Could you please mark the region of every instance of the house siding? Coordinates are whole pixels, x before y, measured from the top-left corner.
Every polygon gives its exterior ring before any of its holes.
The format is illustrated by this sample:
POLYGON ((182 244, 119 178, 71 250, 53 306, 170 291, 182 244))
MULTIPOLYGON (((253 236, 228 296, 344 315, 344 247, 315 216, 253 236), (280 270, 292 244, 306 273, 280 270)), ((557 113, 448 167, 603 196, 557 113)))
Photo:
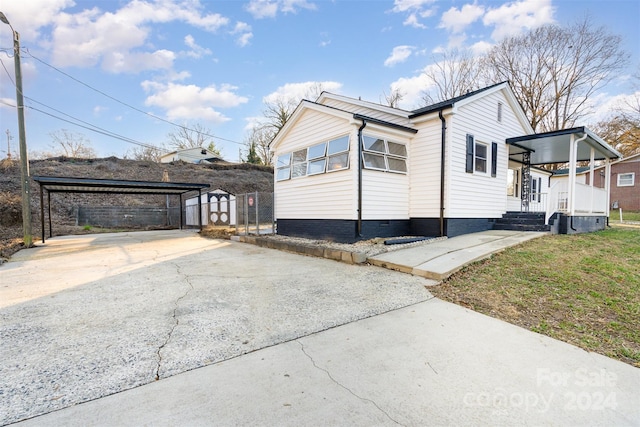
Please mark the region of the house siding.
MULTIPOLYGON (((410 185, 410 217, 440 217, 440 191, 441 147, 441 123, 440 118, 420 124, 419 132, 414 138, 411 144, 410 169, 409 181, 410 185)), ((447 190, 445 186, 445 195, 447 190)))
MULTIPOLYGON (((356 219, 357 177, 354 172, 357 168, 357 129, 346 120, 308 109, 300 118, 296 126, 289 133, 286 139, 279 144, 274 153, 276 157, 280 154, 295 151, 334 138, 348 134, 350 135, 349 169, 280 181, 275 181, 275 219, 289 218, 312 219, 356 219)), ((276 172, 274 179, 278 176, 276 172)))
POLYGON ((508 157, 508 149, 505 142, 507 137, 522 134, 526 132, 510 108, 505 108, 509 105, 501 90, 459 107, 448 126, 449 131, 447 148, 449 154, 447 162, 450 173, 447 177, 448 185, 445 216, 449 218, 498 218, 506 211, 506 188, 508 157), (490 171, 491 158, 487 162, 487 174, 465 173, 466 155, 466 134, 474 135, 475 142, 488 143, 488 151, 491 152, 491 142, 497 142, 497 170, 496 177, 492 177, 490 171), (497 122, 497 107, 499 101, 503 103, 502 122, 497 122))

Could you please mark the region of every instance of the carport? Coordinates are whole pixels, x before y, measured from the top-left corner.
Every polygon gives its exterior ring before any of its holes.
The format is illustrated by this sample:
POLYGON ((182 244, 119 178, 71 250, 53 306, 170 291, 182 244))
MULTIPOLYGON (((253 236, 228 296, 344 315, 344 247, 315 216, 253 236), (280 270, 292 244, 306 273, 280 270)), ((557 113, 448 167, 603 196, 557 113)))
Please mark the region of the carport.
POLYGON ((51 193, 87 193, 120 194, 165 195, 178 195, 180 199, 180 230, 183 225, 182 195, 194 191, 198 191, 199 209, 199 226, 202 230, 202 221, 200 196, 203 189, 208 188, 210 184, 192 183, 183 183, 148 181, 121 180, 65 177, 32 176, 32 179, 40 185, 40 212, 42 228, 42 242, 45 243, 44 191, 47 191, 47 207, 49 227, 49 237, 52 238, 51 201, 51 193))

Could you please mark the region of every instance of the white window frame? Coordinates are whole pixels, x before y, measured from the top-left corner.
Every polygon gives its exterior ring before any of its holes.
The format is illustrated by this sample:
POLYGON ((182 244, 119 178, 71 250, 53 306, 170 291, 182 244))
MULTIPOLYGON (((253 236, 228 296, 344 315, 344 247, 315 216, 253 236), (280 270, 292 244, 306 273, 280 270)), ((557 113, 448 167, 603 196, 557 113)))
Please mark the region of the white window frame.
POLYGON ((490 145, 484 142, 474 141, 474 147, 473 160, 474 158, 473 167, 473 174, 487 175, 489 172, 491 157, 490 159, 491 154, 490 145), (485 150, 485 158, 478 156, 478 146, 484 146, 485 150), (478 160, 484 160, 484 170, 478 170, 478 160))
POLYGON ((276 162, 276 181, 283 181, 291 179, 296 179, 344 170, 349 168, 349 164, 350 136, 347 134, 290 152, 283 153, 278 156, 276 162), (334 146, 333 151, 330 143, 339 141, 346 138, 346 148, 343 150, 336 150, 334 146), (338 163, 343 166, 333 169, 329 169, 330 161, 339 157, 345 161, 338 163), (322 169, 313 168, 312 165, 317 165, 323 163, 322 169), (316 152, 318 146, 324 146, 321 153, 316 152), (304 160, 302 160, 302 153, 304 150, 304 160), (299 174, 294 176, 294 171, 299 174), (317 153, 312 155, 312 151, 317 153), (294 157, 298 158, 294 162, 294 157))
POLYGON ((362 139, 362 165, 363 169, 374 170, 392 173, 404 174, 408 173, 407 161, 408 157, 407 145, 406 144, 394 141, 390 141, 386 138, 365 134, 362 139), (381 141, 383 142, 383 146, 381 150, 374 150, 367 148, 365 142, 368 139, 372 139, 376 142, 381 141), (384 167, 367 166, 367 158, 382 158, 384 165, 384 167), (404 170, 395 169, 390 167, 390 161, 388 160, 403 162, 404 166, 404 170), (403 148, 405 155, 392 153, 390 149, 390 144, 392 144, 403 148))
POLYGON ((620 187, 631 187, 635 185, 635 172, 628 172, 624 173, 619 173, 617 176, 617 186, 620 187), (624 176, 625 178, 629 175, 630 179, 628 183, 624 182, 628 179, 622 179, 624 176))

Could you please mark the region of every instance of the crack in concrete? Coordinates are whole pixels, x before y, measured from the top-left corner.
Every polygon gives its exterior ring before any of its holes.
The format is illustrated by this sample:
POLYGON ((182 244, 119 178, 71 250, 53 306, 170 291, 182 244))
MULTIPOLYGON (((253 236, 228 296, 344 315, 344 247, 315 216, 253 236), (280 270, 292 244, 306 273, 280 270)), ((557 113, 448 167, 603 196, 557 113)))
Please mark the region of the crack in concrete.
POLYGON ((174 331, 179 324, 179 319, 177 315, 178 306, 181 300, 185 298, 194 288, 190 280, 188 275, 184 274, 181 270, 180 265, 174 264, 179 275, 183 276, 184 280, 189 286, 189 287, 184 294, 177 298, 174 304, 175 306, 173 311, 172 316, 174 323, 169 332, 166 339, 163 344, 159 346, 156 353, 158 360, 156 370, 155 379, 156 381, 160 380, 160 371, 162 363, 162 355, 161 353, 165 346, 168 345, 174 331))
POLYGON ((374 401, 372 400, 358 395, 350 389, 336 380, 331 374, 328 370, 318 366, 313 358, 306 350, 303 344, 299 340, 295 340, 301 347, 303 353, 311 362, 315 368, 324 372, 325 372, 332 382, 345 390, 355 397, 363 401, 368 402, 372 404, 391 421, 398 425, 406 427, 402 424, 393 418, 374 401))

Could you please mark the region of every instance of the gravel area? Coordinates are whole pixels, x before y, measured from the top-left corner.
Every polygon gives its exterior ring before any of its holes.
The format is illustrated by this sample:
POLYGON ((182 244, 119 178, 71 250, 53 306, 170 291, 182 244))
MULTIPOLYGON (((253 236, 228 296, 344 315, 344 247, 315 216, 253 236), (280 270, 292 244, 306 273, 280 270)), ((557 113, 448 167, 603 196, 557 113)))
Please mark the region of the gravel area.
POLYGON ((378 238, 361 241, 352 244, 332 242, 325 240, 319 240, 277 235, 264 235, 260 238, 272 239, 276 241, 289 242, 309 246, 314 246, 342 250, 342 251, 362 253, 369 257, 384 253, 411 247, 423 246, 447 239, 447 237, 424 238, 426 239, 409 243, 397 244, 385 244, 385 241, 390 242, 397 241, 401 239, 415 239, 420 237, 414 236, 405 236, 390 238, 378 238))

